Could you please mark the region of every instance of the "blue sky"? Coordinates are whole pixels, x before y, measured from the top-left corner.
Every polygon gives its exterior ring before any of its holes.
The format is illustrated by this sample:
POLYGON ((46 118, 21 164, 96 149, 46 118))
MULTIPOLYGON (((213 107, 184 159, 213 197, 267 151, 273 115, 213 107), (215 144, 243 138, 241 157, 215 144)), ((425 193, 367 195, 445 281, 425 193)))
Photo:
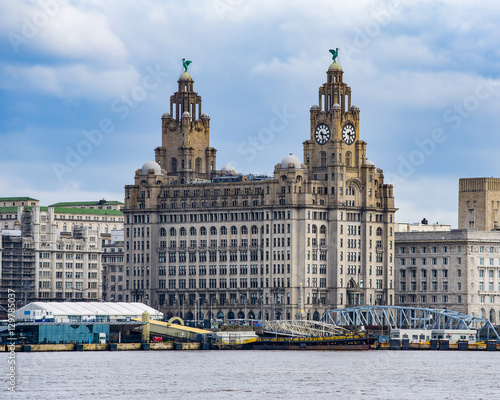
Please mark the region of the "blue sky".
POLYGON ((386 181, 395 185, 398 222, 416 222, 425 217, 430 221, 457 225, 458 181, 461 177, 500 176, 497 152, 500 144, 500 55, 498 46, 500 7, 496 2, 444 1, 280 1, 209 0, 205 1, 92 1, 43 0, 0 2, 0 167, 0 196, 33 196, 45 204, 71 200, 123 199, 124 185, 132 183, 135 170, 154 157, 154 148, 161 144, 161 115, 169 110, 169 96, 176 91, 184 57, 193 61, 190 70, 203 101, 203 111, 211 116, 211 145, 217 148, 218 169, 230 161, 243 173, 272 173, 275 164, 291 151, 302 159, 302 142, 309 137, 309 108, 318 102, 317 90, 324 82, 331 59, 328 49, 338 47, 345 80, 352 88, 352 100, 361 110, 360 137, 366 141, 368 157, 383 169, 386 181), (278 113, 287 114, 285 128, 264 139, 261 133, 278 113))

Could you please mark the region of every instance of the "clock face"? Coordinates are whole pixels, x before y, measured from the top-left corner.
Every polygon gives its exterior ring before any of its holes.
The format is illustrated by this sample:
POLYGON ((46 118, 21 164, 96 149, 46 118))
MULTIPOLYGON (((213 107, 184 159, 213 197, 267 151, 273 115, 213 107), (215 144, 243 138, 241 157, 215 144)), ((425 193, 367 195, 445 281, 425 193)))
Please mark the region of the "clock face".
POLYGON ((348 123, 343 127, 342 132, 342 137, 344 141, 347 145, 349 145, 353 144, 356 138, 356 132, 354 126, 350 123, 348 123))
POLYGON ((328 126, 329 125, 323 124, 325 123, 319 123, 315 130, 315 139, 318 144, 323 145, 327 143, 329 141, 330 137, 330 130, 328 126))

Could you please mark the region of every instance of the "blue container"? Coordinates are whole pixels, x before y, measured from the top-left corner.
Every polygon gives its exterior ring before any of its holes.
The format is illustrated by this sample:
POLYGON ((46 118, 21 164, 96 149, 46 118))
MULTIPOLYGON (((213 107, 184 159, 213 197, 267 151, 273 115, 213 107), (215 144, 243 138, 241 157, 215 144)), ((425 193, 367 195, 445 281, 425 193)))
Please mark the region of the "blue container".
POLYGON ((469 350, 468 349, 468 341, 459 341, 458 344, 458 350, 463 351, 469 350))
POLYGON ((449 350, 449 340, 440 340, 439 343, 439 350, 449 350))
POLYGON ((401 348, 401 341, 398 339, 391 339, 390 342, 390 349, 393 350, 400 350, 401 348))

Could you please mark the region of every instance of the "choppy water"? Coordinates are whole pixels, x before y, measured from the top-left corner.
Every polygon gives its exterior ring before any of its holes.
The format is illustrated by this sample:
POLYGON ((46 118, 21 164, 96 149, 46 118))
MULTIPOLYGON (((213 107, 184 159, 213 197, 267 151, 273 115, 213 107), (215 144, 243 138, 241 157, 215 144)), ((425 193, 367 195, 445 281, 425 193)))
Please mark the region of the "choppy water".
MULTIPOLYGON (((348 399, 500 399, 500 352, 378 351, 170 351, 127 352, 95 352, 17 353, 16 393, 5 392, 7 381, 2 378, 1 399, 183 399, 327 399, 331 398, 348 399)), ((0 373, 5 377, 8 371, 7 354, 0 354, 0 373)))

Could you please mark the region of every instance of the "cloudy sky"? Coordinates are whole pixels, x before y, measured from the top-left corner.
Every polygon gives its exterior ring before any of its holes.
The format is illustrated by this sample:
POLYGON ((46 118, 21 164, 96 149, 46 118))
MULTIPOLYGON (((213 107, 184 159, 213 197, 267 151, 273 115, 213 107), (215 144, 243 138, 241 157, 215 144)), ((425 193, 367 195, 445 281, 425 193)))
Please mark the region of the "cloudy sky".
POLYGON ((500 175, 498 156, 500 141, 500 46, 500 2, 446 1, 357 1, 243 0, 172 1, 22 0, 0 2, 0 196, 30 196, 40 199, 44 205, 60 201, 109 199, 123 200, 124 186, 133 182, 134 171, 154 156, 154 148, 161 144, 161 115, 169 109, 169 96, 176 91, 184 57, 193 61, 190 70, 198 93, 203 97, 203 111, 211 116, 211 145, 217 148, 218 169, 231 161, 241 172, 272 173, 274 165, 290 152, 302 158, 302 142, 309 137, 309 108, 317 102, 317 90, 326 79, 326 71, 331 61, 329 48, 340 48, 339 61, 353 93, 353 101, 361 110, 361 138, 368 142, 368 157, 384 170, 387 183, 394 183, 399 222, 416 222, 425 217, 432 221, 457 225, 458 178, 500 175), (284 115, 285 126, 270 137, 261 134, 277 114, 284 115))

